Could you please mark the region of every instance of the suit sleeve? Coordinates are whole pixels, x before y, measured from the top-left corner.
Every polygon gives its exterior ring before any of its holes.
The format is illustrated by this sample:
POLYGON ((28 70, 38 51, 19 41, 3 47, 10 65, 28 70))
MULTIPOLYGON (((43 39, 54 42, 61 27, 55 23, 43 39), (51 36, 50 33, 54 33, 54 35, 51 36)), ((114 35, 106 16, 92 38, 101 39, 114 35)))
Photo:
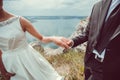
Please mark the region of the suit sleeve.
MULTIPOLYGON (((84 32, 82 33, 84 34, 79 35, 72 39, 74 43, 72 47, 72 48, 77 46, 87 41, 88 41, 89 32, 90 30, 91 20, 92 12, 87 26, 84 32)), ((93 6, 92 13, 94 8, 93 6)))

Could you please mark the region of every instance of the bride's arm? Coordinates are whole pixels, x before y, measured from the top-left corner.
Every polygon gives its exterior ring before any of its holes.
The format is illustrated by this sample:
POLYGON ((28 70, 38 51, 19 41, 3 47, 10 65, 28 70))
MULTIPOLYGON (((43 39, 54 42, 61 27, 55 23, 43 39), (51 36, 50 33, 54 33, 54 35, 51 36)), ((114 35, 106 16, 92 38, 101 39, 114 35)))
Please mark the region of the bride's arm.
POLYGON ((42 35, 38 32, 37 31, 29 21, 22 17, 21 19, 20 17, 20 21, 23 31, 27 31, 28 32, 35 37, 40 40, 44 43, 54 42, 56 44, 60 46, 65 48, 69 48, 68 44, 67 46, 68 39, 67 39, 63 37, 56 37, 54 36, 46 37, 42 35))

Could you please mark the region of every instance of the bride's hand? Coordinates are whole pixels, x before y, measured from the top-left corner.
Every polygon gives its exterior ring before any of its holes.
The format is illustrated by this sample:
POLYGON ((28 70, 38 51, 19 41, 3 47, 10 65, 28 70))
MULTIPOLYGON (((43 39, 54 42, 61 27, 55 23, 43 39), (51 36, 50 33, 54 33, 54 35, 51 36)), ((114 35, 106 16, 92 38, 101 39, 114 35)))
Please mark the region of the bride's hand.
POLYGON ((62 47, 66 49, 69 49, 69 44, 68 46, 69 39, 62 37, 53 37, 53 42, 57 45, 62 47))

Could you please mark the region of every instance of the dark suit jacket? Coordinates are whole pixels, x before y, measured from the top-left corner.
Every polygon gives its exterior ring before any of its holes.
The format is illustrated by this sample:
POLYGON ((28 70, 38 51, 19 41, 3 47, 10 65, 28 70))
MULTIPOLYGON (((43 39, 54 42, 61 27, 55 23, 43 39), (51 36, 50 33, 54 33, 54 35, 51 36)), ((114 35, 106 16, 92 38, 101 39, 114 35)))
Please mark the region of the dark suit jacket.
MULTIPOLYGON (((90 59, 92 51, 96 48, 96 46, 98 43, 100 36, 102 27, 106 24, 106 21, 105 21, 108 11, 110 4, 112 0, 103 0, 94 5, 90 18, 90 20, 85 32, 84 33, 83 35, 80 35, 74 38, 73 39, 74 43, 73 47, 74 47, 84 42, 88 41, 88 43, 86 51, 85 60, 85 64, 90 59)), ((106 47, 106 53, 105 58, 103 62, 103 71, 105 76, 104 79, 105 80, 120 80, 120 78, 118 79, 117 79, 112 75, 116 75, 114 74, 119 73, 119 75, 120 77, 120 43, 119 45, 120 39, 120 17, 119 20, 116 24, 118 23, 119 24, 115 27, 117 27, 114 32, 113 30, 113 32, 111 36, 110 34, 109 40, 102 43, 100 44, 102 45, 104 45, 100 47, 98 51, 100 54, 106 47), (109 74, 107 73, 112 72, 109 74), (114 79, 112 78, 114 78, 116 79, 114 79)), ((114 15, 115 14, 109 16, 110 19, 110 17, 114 19, 114 15)), ((103 36, 107 38, 109 36, 103 36)), ((120 16, 120 15, 118 16, 119 18, 120 16)), ((113 23, 112 21, 111 24, 113 23)), ((109 26, 111 26, 110 24, 109 26)), ((117 78, 118 78, 117 76, 116 76, 117 78)))

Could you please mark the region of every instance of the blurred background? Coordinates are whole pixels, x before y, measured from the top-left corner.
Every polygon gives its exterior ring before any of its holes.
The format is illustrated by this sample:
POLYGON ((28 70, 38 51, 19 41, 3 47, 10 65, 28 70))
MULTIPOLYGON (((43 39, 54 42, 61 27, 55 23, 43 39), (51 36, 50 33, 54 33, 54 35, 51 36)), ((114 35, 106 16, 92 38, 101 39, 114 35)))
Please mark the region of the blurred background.
MULTIPOLYGON (((22 16, 28 19, 40 33, 46 36, 60 36, 69 37, 75 30, 76 25, 80 22, 80 20, 85 18, 90 15, 92 7, 93 7, 94 3, 98 1, 99 0, 4 0, 4 8, 8 11, 16 15, 22 16)), ((29 42, 37 40, 35 38, 28 34, 27 33, 27 37, 29 42)), ((43 44, 46 46, 56 47, 55 45, 51 43, 51 44, 47 45, 43 44)))

